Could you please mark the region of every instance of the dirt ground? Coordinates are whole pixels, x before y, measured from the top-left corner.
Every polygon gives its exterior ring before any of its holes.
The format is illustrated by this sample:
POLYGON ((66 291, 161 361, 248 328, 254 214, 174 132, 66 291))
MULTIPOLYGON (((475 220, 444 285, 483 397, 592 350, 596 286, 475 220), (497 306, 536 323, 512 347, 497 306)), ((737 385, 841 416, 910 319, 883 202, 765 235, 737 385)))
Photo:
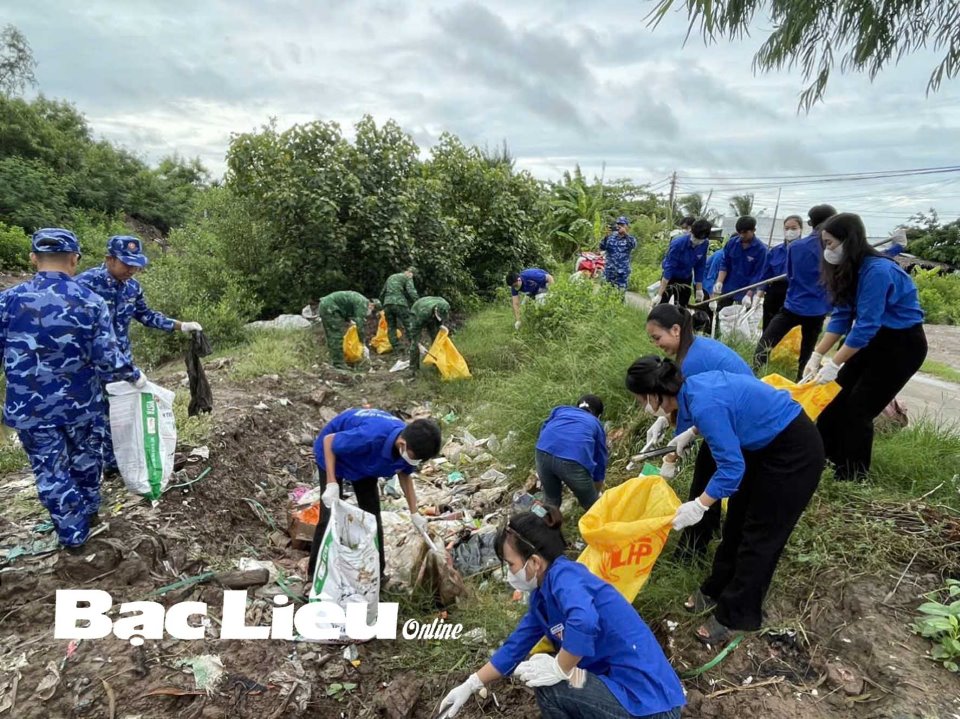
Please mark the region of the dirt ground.
MULTIPOLYGON (((158 598, 150 592, 208 570, 228 570, 242 557, 271 561, 288 576, 302 574, 306 552, 290 548, 285 529, 289 490, 312 480, 312 439, 331 413, 367 401, 393 411, 389 398, 400 376, 386 372, 393 359, 377 359, 375 373, 346 376, 323 370, 235 383, 225 378, 230 364, 222 360, 207 364, 215 399, 209 458, 186 464, 185 473, 192 481, 208 468, 211 472, 189 486, 170 490, 155 507, 125 492, 119 479, 106 484, 102 512, 110 528, 90 541, 88 555, 77 557, 60 552, 20 555, 0 568, 0 716, 132 719, 224 717, 267 719, 325 717, 431 718, 445 692, 465 677, 495 645, 472 648, 462 666, 404 666, 394 641, 375 641, 357 646, 359 665, 342 657, 343 648, 303 642, 219 640, 216 636, 222 587, 209 583, 175 589, 158 598), (147 639, 140 647, 114 637, 76 642, 53 639, 55 591, 68 588, 106 590, 115 601, 208 601, 212 623, 204 640, 147 639), (196 690, 193 673, 178 662, 203 655, 218 655, 226 676, 215 691, 196 690)), ((772 627, 783 617, 801 617, 802 632, 748 636, 719 667, 685 682, 689 703, 683 717, 748 718, 955 719, 960 716, 960 681, 923 657, 928 645, 905 628, 922 593, 936 587, 947 568, 914 565, 907 572, 848 580, 826 574, 768 609, 772 627)), ((36 500, 31 475, 22 473, 0 479, 0 549, 50 540, 36 528, 48 518, 36 500)), ((682 673, 701 666, 716 656, 720 648, 702 648, 690 638, 693 621, 679 613, 650 621, 676 669, 682 673)), ((466 706, 460 717, 539 717, 530 689, 505 681, 466 706)), ((281 592, 275 583, 252 593, 247 622, 269 623, 272 595, 281 592)), ((164 386, 178 385, 184 373, 172 366, 155 377, 164 386)), ((929 524, 957 534, 951 540, 960 543, 960 528, 931 516, 929 524)), ((303 586, 291 580, 293 593, 303 586)), ((454 607, 448 621, 458 621, 454 607)))

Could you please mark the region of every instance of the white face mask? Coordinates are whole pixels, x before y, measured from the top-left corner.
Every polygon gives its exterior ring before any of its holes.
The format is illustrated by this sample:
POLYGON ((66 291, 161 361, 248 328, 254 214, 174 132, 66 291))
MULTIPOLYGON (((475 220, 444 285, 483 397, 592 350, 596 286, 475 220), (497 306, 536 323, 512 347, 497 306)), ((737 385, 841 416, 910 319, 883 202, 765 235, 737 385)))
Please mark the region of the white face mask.
POLYGON ((794 241, 800 237, 800 230, 796 229, 788 229, 784 231, 785 240, 788 242, 794 241))
POLYGON ((648 400, 643 410, 648 414, 658 417, 669 417, 669 413, 664 410, 662 406, 658 407, 655 411, 653 408, 648 400))
POLYGON ((691 236, 691 244, 694 246, 698 246, 706 242, 706 238, 696 238, 691 236))
POLYGON ((422 460, 411 457, 408 452, 405 445, 404 448, 400 453, 401 458, 408 464, 415 467, 419 466, 422 462, 422 460))
POLYGON ((824 248, 823 255, 824 259, 829 263, 833 265, 838 265, 843 261, 844 256, 843 246, 841 242, 836 249, 824 248))
POLYGON ((522 592, 529 592, 538 587, 538 580, 535 573, 532 579, 526 578, 526 561, 523 566, 516 574, 507 569, 507 582, 515 589, 522 592))

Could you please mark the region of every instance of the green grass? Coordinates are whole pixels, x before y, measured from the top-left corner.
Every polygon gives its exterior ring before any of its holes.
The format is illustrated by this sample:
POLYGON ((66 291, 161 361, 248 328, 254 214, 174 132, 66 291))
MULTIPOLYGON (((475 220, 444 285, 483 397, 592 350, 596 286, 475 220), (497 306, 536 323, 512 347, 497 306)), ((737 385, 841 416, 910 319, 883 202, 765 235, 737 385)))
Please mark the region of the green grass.
POLYGON ((926 360, 921 367, 921 371, 937 377, 944 380, 956 383, 960 383, 960 371, 959 371, 947 364, 931 360, 926 360))
POLYGON ((318 362, 325 352, 320 349, 320 340, 317 334, 307 330, 265 330, 252 332, 246 343, 229 352, 238 358, 231 367, 229 373, 230 378, 236 380, 245 380, 272 374, 281 375, 290 370, 307 368, 318 362))
POLYGON ((174 404, 174 413, 177 430, 178 444, 182 443, 191 446, 200 446, 206 444, 213 427, 212 414, 203 414, 192 417, 188 417, 188 412, 190 400, 190 395, 188 391, 180 389, 176 393, 174 404))

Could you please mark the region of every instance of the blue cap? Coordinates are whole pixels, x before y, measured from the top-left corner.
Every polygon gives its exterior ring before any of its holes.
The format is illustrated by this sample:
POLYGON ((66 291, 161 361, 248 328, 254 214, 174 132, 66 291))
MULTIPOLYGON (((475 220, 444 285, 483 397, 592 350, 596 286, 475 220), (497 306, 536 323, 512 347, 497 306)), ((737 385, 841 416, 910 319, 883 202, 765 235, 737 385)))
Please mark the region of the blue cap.
POLYGON ((68 230, 60 228, 43 228, 33 234, 31 248, 33 253, 71 253, 80 254, 79 242, 75 234, 68 230))
POLYGON ((628 220, 626 216, 620 216, 616 221, 617 226, 618 225, 627 225, 629 224, 628 220))
POLYGON ((137 267, 145 267, 148 263, 148 258, 143 253, 142 244, 139 238, 131 236, 114 236, 109 239, 108 244, 107 251, 109 255, 118 259, 124 264, 137 267))

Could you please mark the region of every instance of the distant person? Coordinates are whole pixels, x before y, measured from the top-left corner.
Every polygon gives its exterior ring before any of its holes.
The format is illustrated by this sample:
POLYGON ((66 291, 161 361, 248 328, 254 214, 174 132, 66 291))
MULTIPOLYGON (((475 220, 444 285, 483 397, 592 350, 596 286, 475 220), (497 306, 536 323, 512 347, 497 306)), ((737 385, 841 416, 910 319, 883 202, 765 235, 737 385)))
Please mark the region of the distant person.
MULTIPOLYGON (((380 303, 378 299, 371 300, 358 292, 350 291, 338 291, 327 295, 320 300, 319 311, 327 343, 330 362, 335 368, 347 369, 343 354, 343 342, 346 330, 344 325, 357 327, 360 343, 364 344, 364 325, 367 317, 380 308, 380 303)), ((364 345, 365 355, 369 349, 364 345)))
POLYGON ((928 350, 923 324, 924 315, 913 279, 893 260, 883 256, 868 243, 865 227, 859 215, 843 212, 826 220, 820 227, 824 250, 823 277, 834 307, 824 335, 805 368, 804 376, 820 383, 836 380, 843 389, 820 415, 817 424, 826 449, 826 456, 834 465, 836 479, 862 481, 870 469, 875 419, 920 368, 928 350), (824 355, 844 338, 834 357, 825 361, 824 355))
POLYGON ((759 282, 766 262, 767 250, 762 241, 756 236, 756 220, 748 215, 738 218, 736 225, 736 234, 726 243, 717 280, 713 289, 713 296, 736 292, 735 296, 719 301, 718 310, 739 301, 746 307, 751 307, 754 291, 741 289, 759 282))
POLYGON ((606 281, 616 287, 622 292, 626 292, 629 276, 631 272, 631 256, 633 251, 637 246, 637 239, 628 233, 628 219, 624 216, 620 216, 616 222, 617 231, 603 239, 600 244, 599 249, 605 253, 605 267, 604 272, 606 281))
POLYGON ((796 379, 800 380, 822 330, 824 321, 831 307, 826 288, 821 280, 822 246, 819 227, 837 212, 831 205, 822 204, 812 207, 808 212, 808 222, 813 229, 809 235, 799 240, 792 241, 787 248, 786 272, 788 276, 786 297, 783 306, 766 327, 755 351, 753 365, 758 369, 768 361, 770 352, 793 327, 800 326, 802 334, 796 379))
POLYGON ((400 327, 408 338, 411 337, 410 306, 418 300, 418 294, 413 281, 414 273, 414 268, 410 267, 403 272, 393 274, 389 276, 384 285, 381 296, 381 300, 388 328, 388 338, 392 346, 396 348, 400 347, 400 339, 397 334, 400 327))
POLYGON ((541 268, 528 268, 519 273, 513 272, 508 273, 506 277, 506 283, 511 292, 513 313, 515 318, 515 329, 519 329, 521 324, 520 317, 521 293, 535 299, 542 299, 547 292, 550 285, 554 282, 554 277, 541 268))
MULTIPOLYGON (((775 277, 786 274, 786 269, 788 249, 791 243, 800 238, 803 224, 802 218, 798 215, 791 215, 785 218, 783 225, 784 233, 784 243, 768 249, 766 263, 761 276, 761 280, 771 280, 775 277)), ((787 278, 771 282, 757 289, 755 295, 756 301, 763 300, 763 313, 761 326, 764 331, 772 319, 782 308, 786 297, 788 282, 787 278)))
POLYGON ((685 307, 690 304, 691 294, 695 292, 694 296, 697 303, 704 300, 703 280, 706 270, 706 259, 709 237, 712 227, 709 221, 701 219, 694 222, 689 233, 681 235, 671 240, 662 263, 662 274, 656 302, 665 303, 673 299, 675 304, 685 307))
POLYGON ((420 365, 420 359, 419 341, 424 330, 426 330, 428 335, 430 344, 434 341, 441 327, 448 317, 450 312, 449 302, 440 297, 428 297, 419 298, 413 305, 410 311, 410 331, 409 338, 410 344, 409 357, 411 370, 416 371, 420 365))
POLYGON ((600 421, 603 411, 603 402, 598 396, 587 394, 578 399, 576 406, 556 406, 541 427, 536 446, 536 460, 537 474, 543 487, 545 503, 560 508, 562 491, 564 484, 573 492, 582 508, 586 511, 596 502, 605 477, 608 455, 605 431, 600 421))

